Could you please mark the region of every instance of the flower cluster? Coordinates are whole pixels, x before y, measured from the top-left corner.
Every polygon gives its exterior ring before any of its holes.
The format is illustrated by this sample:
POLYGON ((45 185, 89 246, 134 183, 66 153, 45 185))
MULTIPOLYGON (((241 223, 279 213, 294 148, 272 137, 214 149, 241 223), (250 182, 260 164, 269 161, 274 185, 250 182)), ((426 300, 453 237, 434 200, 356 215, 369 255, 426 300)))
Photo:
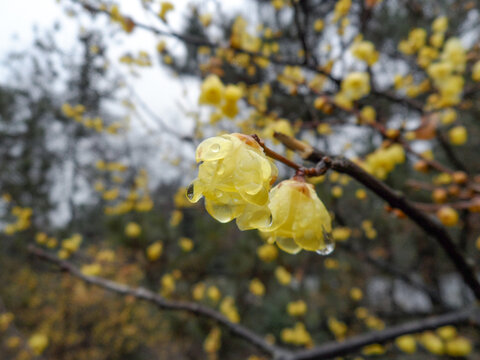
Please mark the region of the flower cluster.
POLYGON ((200 104, 212 105, 220 109, 221 113, 218 117, 221 118, 222 114, 232 119, 237 115, 239 111, 237 103, 244 95, 241 87, 234 85, 229 85, 225 86, 217 75, 210 75, 203 81, 201 88, 201 92, 199 100, 200 104))
POLYGON ((394 169, 396 165, 403 163, 405 160, 405 152, 402 146, 398 144, 395 144, 385 148, 380 148, 375 151, 367 156, 364 163, 361 164, 366 171, 381 179, 385 179, 390 172, 394 169))
POLYGON ((352 102, 360 99, 370 93, 370 76, 365 72, 352 72, 346 76, 343 80, 341 84, 341 91, 336 94, 335 98, 335 102, 338 106, 348 108, 346 109, 351 109, 353 105, 352 102))
MULTIPOLYGON (((278 171, 273 161, 267 158, 262 148, 253 137, 237 133, 208 138, 197 147, 196 160, 200 163, 198 176, 187 190, 187 196, 190 201, 197 202, 204 196, 206 210, 217 220, 224 223, 235 219, 240 230, 257 229, 269 238, 270 243, 276 242, 281 249, 290 253, 298 253, 301 249, 327 254, 333 250, 333 242, 328 234, 331 230, 331 221, 329 213, 318 197, 312 185, 297 177, 282 182, 271 188, 277 177, 278 171)), ((262 257, 272 257, 262 253, 262 257)))

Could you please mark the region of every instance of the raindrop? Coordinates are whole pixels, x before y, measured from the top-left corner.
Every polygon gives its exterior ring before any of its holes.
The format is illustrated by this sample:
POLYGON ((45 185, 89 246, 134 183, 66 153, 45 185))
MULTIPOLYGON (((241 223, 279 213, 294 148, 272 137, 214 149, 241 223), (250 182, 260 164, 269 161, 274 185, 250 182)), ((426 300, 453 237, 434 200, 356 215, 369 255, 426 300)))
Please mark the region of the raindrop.
POLYGON ((192 183, 188 186, 186 194, 188 199, 191 200, 193 200, 194 196, 194 184, 192 183))
POLYGON ((273 216, 270 214, 268 221, 266 226, 269 227, 272 225, 273 221, 273 216))
POLYGON ((324 239, 324 243, 323 248, 317 250, 316 253, 320 255, 325 256, 330 254, 334 251, 335 247, 335 242, 333 238, 330 233, 324 230, 323 231, 324 239))
POLYGON ((214 144, 210 147, 210 151, 214 152, 215 153, 219 152, 220 148, 220 145, 215 143, 216 144, 214 144))

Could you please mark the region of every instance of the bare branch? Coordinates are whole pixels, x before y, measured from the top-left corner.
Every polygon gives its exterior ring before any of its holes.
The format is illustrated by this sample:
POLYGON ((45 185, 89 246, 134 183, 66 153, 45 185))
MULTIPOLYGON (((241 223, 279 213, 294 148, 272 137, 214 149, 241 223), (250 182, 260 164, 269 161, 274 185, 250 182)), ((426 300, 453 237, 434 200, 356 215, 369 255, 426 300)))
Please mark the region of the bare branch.
POLYGON ((155 304, 158 308, 166 310, 183 311, 190 313, 197 316, 208 318, 229 330, 233 334, 243 339, 252 344, 264 352, 269 354, 276 358, 289 358, 290 352, 267 342, 263 337, 255 333, 242 325, 233 323, 220 313, 212 309, 194 302, 178 301, 170 301, 155 293, 142 287, 134 288, 106 279, 100 277, 84 275, 79 269, 69 262, 62 260, 51 254, 37 247, 30 245, 28 249, 30 253, 42 260, 53 264, 59 267, 61 271, 67 272, 85 282, 122 295, 129 295, 142 300, 155 304))
POLYGON ((477 323, 480 319, 480 310, 477 306, 457 311, 420 320, 413 321, 396 326, 391 327, 381 331, 376 331, 352 337, 342 342, 330 342, 310 350, 306 350, 295 354, 294 359, 297 360, 323 359, 328 359, 354 352, 365 346, 378 343, 382 344, 403 335, 417 333, 447 325, 451 325, 470 322, 477 323))

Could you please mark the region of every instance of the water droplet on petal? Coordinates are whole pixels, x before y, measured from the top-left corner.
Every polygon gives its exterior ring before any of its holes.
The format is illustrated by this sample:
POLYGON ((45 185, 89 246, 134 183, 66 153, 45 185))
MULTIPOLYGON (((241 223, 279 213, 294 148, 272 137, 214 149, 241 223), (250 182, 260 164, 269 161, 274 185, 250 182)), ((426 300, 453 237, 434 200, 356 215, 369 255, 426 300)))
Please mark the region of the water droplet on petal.
POLYGON ((335 242, 333 238, 330 233, 324 230, 323 229, 324 240, 323 238, 324 242, 323 247, 317 250, 316 253, 323 256, 331 254, 334 251, 335 247, 335 242))
POLYGON ((223 192, 219 190, 216 190, 215 193, 215 195, 217 199, 222 197, 223 196, 223 192))
POLYGON ((194 184, 192 183, 188 186, 186 194, 188 199, 191 200, 193 200, 194 196, 194 184))
POLYGON ((212 144, 211 148, 210 146, 210 151, 215 152, 213 153, 217 153, 220 149, 220 145, 216 143, 214 144, 212 144))

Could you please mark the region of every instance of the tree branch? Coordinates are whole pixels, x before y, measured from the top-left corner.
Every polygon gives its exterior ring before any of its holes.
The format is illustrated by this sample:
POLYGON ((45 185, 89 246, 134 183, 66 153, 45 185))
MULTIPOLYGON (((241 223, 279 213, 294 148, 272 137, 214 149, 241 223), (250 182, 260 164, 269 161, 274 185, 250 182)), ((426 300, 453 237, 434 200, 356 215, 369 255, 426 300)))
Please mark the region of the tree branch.
MULTIPOLYGON (((467 263, 450 236, 446 229, 412 204, 402 194, 395 191, 348 159, 341 157, 331 157, 330 168, 341 173, 347 174, 362 184, 388 203, 391 207, 399 209, 429 235, 436 239, 452 262, 463 279, 473 292, 477 300, 480 300, 480 283, 475 274, 473 269, 467 263)), ((313 147, 283 134, 275 133, 275 137, 292 150, 300 151, 304 159, 316 163, 322 161, 326 155, 313 147)))
POLYGON ((183 311, 190 313, 197 316, 208 318, 229 330, 233 334, 243 339, 252 344, 264 352, 269 354, 278 359, 288 358, 291 355, 289 351, 269 343, 261 336, 255 333, 242 325, 233 323, 220 313, 212 309, 193 302, 179 301, 170 301, 157 294, 142 287, 134 288, 106 279, 100 277, 84 275, 79 269, 69 262, 62 260, 51 254, 31 244, 28 248, 29 252, 40 259, 53 264, 60 268, 61 271, 67 272, 73 276, 82 280, 85 282, 122 295, 129 295, 142 300, 155 304, 158 308, 166 310, 183 311))
POLYGON ((330 342, 310 350, 305 350, 295 354, 294 360, 328 359, 354 352, 365 346, 378 343, 382 344, 403 335, 417 333, 447 325, 451 325, 470 322, 477 323, 480 321, 480 310, 477 306, 452 312, 446 314, 409 322, 396 326, 391 327, 384 330, 371 332, 364 334, 352 337, 342 342, 330 342))

